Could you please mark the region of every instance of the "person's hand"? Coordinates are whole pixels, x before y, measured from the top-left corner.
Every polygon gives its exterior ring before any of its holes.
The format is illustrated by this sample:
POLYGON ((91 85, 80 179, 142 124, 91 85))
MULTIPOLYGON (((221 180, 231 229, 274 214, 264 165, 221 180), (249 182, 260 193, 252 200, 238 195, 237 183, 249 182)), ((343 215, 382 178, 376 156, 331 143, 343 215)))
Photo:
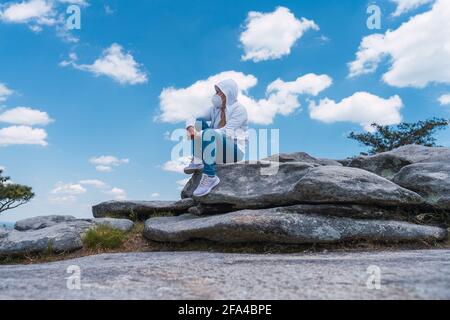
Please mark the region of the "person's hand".
POLYGON ((194 127, 191 126, 186 129, 187 131, 187 138, 190 139, 194 139, 196 134, 194 127))

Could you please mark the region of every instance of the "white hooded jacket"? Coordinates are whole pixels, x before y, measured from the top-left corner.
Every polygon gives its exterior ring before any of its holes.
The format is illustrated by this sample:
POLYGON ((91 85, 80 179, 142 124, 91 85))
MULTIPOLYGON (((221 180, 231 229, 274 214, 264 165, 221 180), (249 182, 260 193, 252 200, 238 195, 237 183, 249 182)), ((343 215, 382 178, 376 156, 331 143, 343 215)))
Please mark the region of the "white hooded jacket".
MULTIPOLYGON (((221 120, 221 109, 213 106, 207 111, 207 113, 199 117, 211 122, 210 127, 230 139, 234 140, 241 152, 245 153, 246 147, 248 140, 248 116, 245 107, 240 104, 237 99, 238 97, 238 86, 234 80, 228 79, 217 84, 217 87, 226 95, 226 126, 222 128, 218 128, 221 120)), ((190 126, 195 127, 195 119, 193 118, 186 122, 186 128, 190 126)))

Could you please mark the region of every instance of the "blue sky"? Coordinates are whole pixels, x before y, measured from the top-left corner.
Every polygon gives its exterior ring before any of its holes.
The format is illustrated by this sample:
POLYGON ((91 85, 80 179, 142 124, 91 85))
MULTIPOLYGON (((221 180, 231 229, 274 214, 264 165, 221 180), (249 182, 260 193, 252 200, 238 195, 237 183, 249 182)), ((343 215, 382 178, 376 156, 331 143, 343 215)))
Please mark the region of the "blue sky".
MULTIPOLYGON (((91 205, 110 199, 166 200, 179 198, 179 181, 187 177, 177 172, 168 171, 171 149, 176 143, 167 139, 167 133, 185 125, 180 119, 208 95, 210 76, 235 74, 248 89, 244 97, 249 100, 253 128, 275 128, 280 130, 280 148, 281 152, 304 151, 318 157, 345 158, 365 150, 345 136, 351 131, 363 131, 368 121, 384 121, 388 124, 403 121, 415 121, 432 117, 449 117, 450 69, 450 37, 441 30, 448 30, 449 12, 437 6, 448 5, 448 0, 419 0, 410 8, 405 0, 383 0, 367 2, 359 0, 273 1, 164 1, 40 0, 2 1, 0 8, 0 164, 14 181, 32 186, 37 195, 31 203, 2 215, 1 220, 11 221, 34 215, 61 214, 89 217, 91 205), (79 4, 81 11, 81 30, 64 31, 65 12, 70 3, 79 4), (366 27, 367 6, 377 4, 381 10, 381 30, 371 30, 366 27), (191 99, 197 80, 203 89, 200 100, 191 99), (281 80, 272 97, 268 88, 277 78, 281 80), (109 59, 121 60, 114 70, 104 63, 109 59), (36 12, 23 15, 20 10, 27 4, 36 12), (273 112, 259 119, 263 107, 272 108, 273 112), (286 36, 287 42, 280 41, 278 34, 286 36), (4 129, 19 127, 19 133, 4 129), (359 46, 367 38, 367 48, 359 46), (434 19, 422 19, 423 14, 434 19)), ((439 133, 439 144, 450 146, 450 130, 439 133)))

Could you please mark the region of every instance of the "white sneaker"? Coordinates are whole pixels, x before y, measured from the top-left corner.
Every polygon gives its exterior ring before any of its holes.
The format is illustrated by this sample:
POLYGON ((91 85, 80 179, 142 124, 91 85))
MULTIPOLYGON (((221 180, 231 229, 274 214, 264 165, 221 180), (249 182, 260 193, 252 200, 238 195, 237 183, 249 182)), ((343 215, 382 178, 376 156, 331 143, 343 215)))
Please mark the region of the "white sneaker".
POLYGON ((203 174, 202 178, 198 186, 194 192, 192 194, 196 197, 201 197, 206 195, 210 193, 214 187, 215 187, 220 183, 220 179, 216 176, 212 177, 210 177, 207 175, 203 174))
POLYGON ((188 166, 184 168, 184 173, 187 174, 192 174, 196 172, 201 171, 203 170, 204 166, 203 164, 196 164, 193 162, 191 162, 188 166))

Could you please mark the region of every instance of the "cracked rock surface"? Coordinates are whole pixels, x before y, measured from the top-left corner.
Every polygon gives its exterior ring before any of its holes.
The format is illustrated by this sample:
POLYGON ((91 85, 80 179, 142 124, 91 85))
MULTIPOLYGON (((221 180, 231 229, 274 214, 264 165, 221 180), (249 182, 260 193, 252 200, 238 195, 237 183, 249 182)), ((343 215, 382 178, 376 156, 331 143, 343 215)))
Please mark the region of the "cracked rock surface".
POLYGON ((111 254, 106 254, 47 264, 33 265, 0 266, 0 299, 219 299, 450 299, 450 250, 419 250, 406 251, 300 254, 273 254, 267 255, 214 253, 202 252, 162 252, 111 254), (69 290, 67 286, 68 266, 78 266, 81 273, 81 290, 69 290), (369 276, 368 267, 379 268, 381 286, 379 290, 367 286, 369 276))

